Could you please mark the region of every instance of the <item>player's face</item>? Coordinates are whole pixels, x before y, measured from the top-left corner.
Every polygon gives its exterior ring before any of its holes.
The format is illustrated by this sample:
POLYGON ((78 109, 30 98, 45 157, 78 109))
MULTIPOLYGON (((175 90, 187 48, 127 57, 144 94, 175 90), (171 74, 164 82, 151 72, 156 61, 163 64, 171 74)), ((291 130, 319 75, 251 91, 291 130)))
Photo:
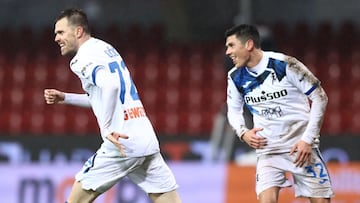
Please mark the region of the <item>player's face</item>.
POLYGON ((250 58, 250 53, 248 47, 248 41, 244 44, 235 36, 237 35, 232 35, 226 38, 226 55, 227 55, 231 58, 233 62, 236 67, 241 67, 245 66, 248 62, 250 58))
POLYGON ((60 47, 61 51, 61 55, 73 55, 77 52, 78 48, 78 44, 76 32, 76 27, 69 25, 67 18, 63 18, 56 22, 55 27, 55 41, 60 47))

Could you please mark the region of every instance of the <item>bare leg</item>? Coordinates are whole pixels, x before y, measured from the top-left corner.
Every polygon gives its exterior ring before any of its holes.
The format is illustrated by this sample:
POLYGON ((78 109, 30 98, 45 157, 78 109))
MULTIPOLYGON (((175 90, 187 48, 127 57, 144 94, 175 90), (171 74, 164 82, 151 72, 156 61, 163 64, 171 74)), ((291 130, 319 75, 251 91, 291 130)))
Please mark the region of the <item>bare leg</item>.
POLYGON ((174 190, 169 192, 163 193, 150 193, 149 196, 153 203, 181 203, 181 200, 178 194, 177 190, 174 190))
POLYGON ((101 193, 91 190, 83 190, 82 187, 81 182, 79 182, 75 181, 74 183, 71 191, 67 202, 70 203, 90 203, 94 201, 101 193))
POLYGON ((331 199, 329 198, 309 198, 311 203, 330 203, 331 201, 331 199))
POLYGON ((272 187, 268 189, 267 189, 259 194, 259 203, 277 203, 278 201, 279 192, 280 188, 278 187, 272 187))

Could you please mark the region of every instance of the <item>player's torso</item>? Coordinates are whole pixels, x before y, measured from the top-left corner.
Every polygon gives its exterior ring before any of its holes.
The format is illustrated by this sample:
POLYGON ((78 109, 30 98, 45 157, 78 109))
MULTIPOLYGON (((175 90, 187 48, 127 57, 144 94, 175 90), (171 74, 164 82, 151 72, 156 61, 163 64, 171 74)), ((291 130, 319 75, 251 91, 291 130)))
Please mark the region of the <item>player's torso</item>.
POLYGON ((243 97, 243 100, 254 116, 268 120, 274 120, 290 114, 285 114, 287 110, 292 109, 297 105, 301 106, 305 104, 306 98, 301 91, 288 80, 286 69, 287 69, 287 63, 283 60, 267 57, 265 61, 261 62, 266 66, 260 70, 262 71, 255 73, 246 68, 242 68, 232 73, 232 77, 237 88, 243 97))
POLYGON ((73 59, 71 66, 72 71, 79 77, 84 91, 88 94, 93 107, 102 106, 101 101, 101 89, 96 85, 95 76, 97 70, 101 68, 111 72, 109 80, 118 83, 120 88, 119 93, 119 103, 126 108, 130 108, 134 106, 142 106, 138 96, 136 88, 133 82, 129 71, 119 53, 110 45, 100 40, 95 41, 95 39, 85 47, 83 47, 73 59))
POLYGON ((282 76, 282 78, 278 78, 275 72, 275 70, 267 68, 263 73, 256 77, 251 76, 253 81, 245 84, 246 90, 243 95, 244 101, 248 108, 249 108, 253 115, 259 118, 267 120, 275 120, 287 115, 287 110, 291 109, 294 101, 304 99, 304 97, 298 89, 292 85, 286 80, 286 76, 282 76), (254 87, 247 87, 246 85, 252 86, 254 87))
POLYGON ((307 98, 300 90, 289 81, 286 72, 287 64, 284 60, 275 59, 270 57, 266 62, 266 68, 263 68, 261 72, 255 74, 244 68, 239 69, 232 73, 232 77, 236 87, 242 96, 245 104, 249 109, 253 115, 254 127, 260 127, 265 129, 258 133, 272 140, 287 139, 286 136, 294 136, 293 132, 305 125, 307 121, 307 116, 309 109, 307 98))
POLYGON ((93 110, 98 120, 99 124, 103 123, 104 107, 102 96, 102 90, 96 85, 95 76, 97 68, 103 68, 110 72, 109 76, 109 80, 119 84, 119 90, 110 128, 111 129, 129 136, 129 139, 123 141, 130 156, 138 156, 146 154, 151 154, 158 151, 158 142, 151 124, 146 114, 134 83, 124 61, 116 50, 110 45, 100 40, 94 41, 88 44, 73 58, 71 68, 74 73, 80 78, 84 91, 89 95, 89 99, 93 110), (77 65, 77 59, 80 63, 77 65))

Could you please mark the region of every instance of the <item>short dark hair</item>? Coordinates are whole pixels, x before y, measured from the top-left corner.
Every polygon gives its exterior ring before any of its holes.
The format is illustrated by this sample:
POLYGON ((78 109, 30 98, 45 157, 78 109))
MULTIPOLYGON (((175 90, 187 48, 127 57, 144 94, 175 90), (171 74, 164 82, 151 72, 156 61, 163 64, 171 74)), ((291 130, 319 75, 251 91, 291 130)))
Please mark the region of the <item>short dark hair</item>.
POLYGON ((258 30, 255 26, 246 24, 239 24, 241 25, 237 25, 227 30, 226 29, 225 36, 226 38, 232 35, 236 35, 237 38, 243 43, 245 43, 247 40, 252 39, 256 48, 260 48, 261 44, 260 37, 258 30))
POLYGON ((84 32, 90 34, 89 24, 88 21, 86 13, 80 9, 70 8, 72 9, 67 9, 61 12, 59 16, 57 17, 55 22, 57 22, 62 19, 66 17, 69 23, 70 24, 76 26, 81 26, 84 30, 84 32))

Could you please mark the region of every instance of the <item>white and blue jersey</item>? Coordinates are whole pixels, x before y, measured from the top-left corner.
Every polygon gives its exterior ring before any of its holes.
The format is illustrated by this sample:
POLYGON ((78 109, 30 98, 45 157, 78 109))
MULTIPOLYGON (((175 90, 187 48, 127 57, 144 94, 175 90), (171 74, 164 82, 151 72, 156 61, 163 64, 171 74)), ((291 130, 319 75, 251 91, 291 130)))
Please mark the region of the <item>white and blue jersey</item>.
POLYGON ((153 128, 146 114, 143 106, 129 72, 123 60, 117 51, 109 44, 101 40, 95 38, 91 38, 81 45, 81 46, 70 63, 71 70, 80 78, 84 91, 87 93, 89 102, 98 122, 103 140, 102 147, 111 150, 118 151, 115 145, 105 138, 112 132, 117 132, 129 136, 129 139, 120 139, 121 144, 125 146, 125 154, 129 157, 138 157, 153 154, 159 152, 159 144, 153 128), (97 83, 97 75, 99 70, 105 71, 105 81, 116 85, 117 89, 116 95, 109 100, 104 100, 105 89, 100 88, 97 83), (107 105, 109 103, 112 105, 107 105))
POLYGON ((280 53, 270 52, 263 52, 263 56, 259 64, 252 68, 243 67, 231 69, 228 74, 228 87, 227 94, 228 116, 229 122, 239 136, 243 134, 246 130, 243 114, 243 104, 249 109, 253 116, 254 127, 263 128, 263 131, 259 131, 258 135, 267 138, 268 143, 264 149, 259 149, 256 151, 260 154, 278 153, 289 152, 295 143, 301 139, 309 143, 314 144, 318 141, 319 133, 327 101, 326 95, 320 85, 320 81, 300 62, 294 58, 280 53), (309 99, 314 102, 310 107, 309 99))

